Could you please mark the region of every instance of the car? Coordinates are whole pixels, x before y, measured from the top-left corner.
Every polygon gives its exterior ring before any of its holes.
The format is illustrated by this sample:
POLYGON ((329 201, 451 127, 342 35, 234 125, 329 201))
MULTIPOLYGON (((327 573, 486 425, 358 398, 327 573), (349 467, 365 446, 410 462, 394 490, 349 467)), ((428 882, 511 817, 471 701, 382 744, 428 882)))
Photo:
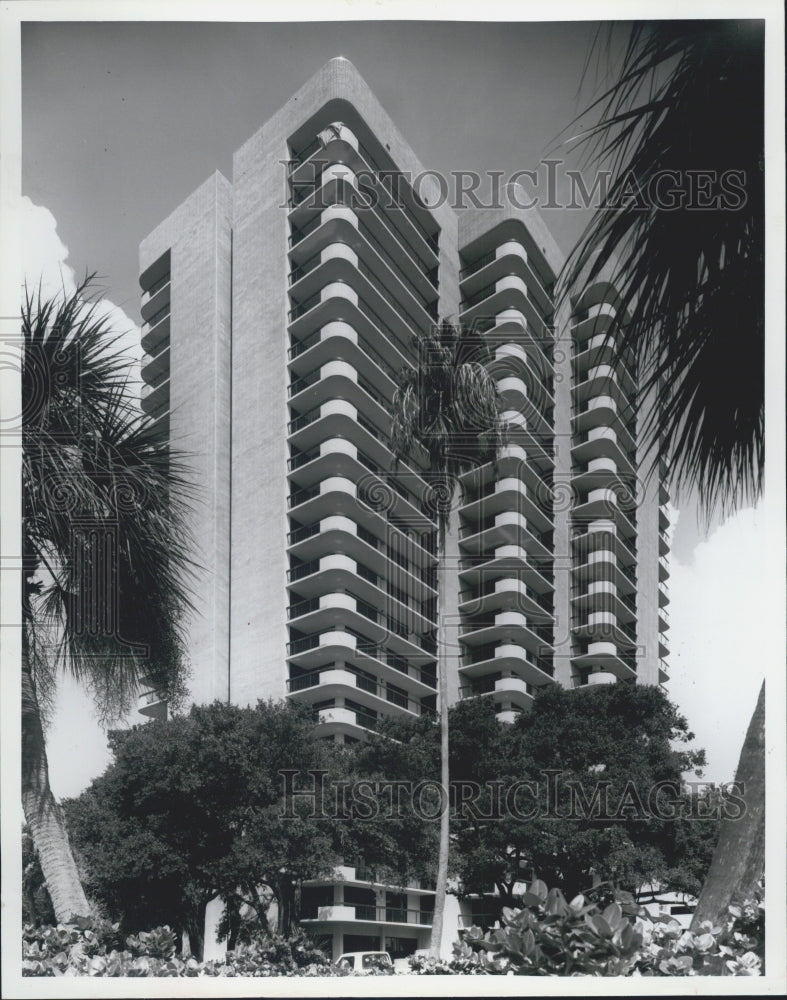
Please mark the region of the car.
POLYGON ((336 961, 335 965, 345 967, 360 975, 368 975, 378 970, 388 974, 393 974, 394 966, 389 953, 384 951, 362 951, 342 953, 336 961))

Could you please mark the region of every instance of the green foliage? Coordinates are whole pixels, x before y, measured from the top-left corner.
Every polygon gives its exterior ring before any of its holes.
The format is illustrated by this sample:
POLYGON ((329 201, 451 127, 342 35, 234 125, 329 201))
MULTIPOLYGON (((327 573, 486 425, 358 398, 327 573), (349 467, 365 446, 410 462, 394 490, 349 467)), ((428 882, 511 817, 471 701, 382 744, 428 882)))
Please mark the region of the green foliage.
POLYGON ((164 926, 122 938, 118 924, 84 918, 72 923, 36 928, 28 924, 23 931, 23 976, 162 977, 180 977, 344 976, 350 973, 332 965, 326 956, 302 933, 289 939, 276 935, 260 938, 229 953, 224 961, 199 962, 193 958, 183 958, 176 954, 176 938, 170 927, 164 926))
POLYGON ((159 922, 187 930, 198 953, 205 905, 216 896, 257 909, 260 926, 265 927, 264 910, 273 895, 294 919, 295 891, 301 881, 330 873, 341 858, 334 847, 335 832, 330 823, 308 818, 311 801, 296 800, 293 819, 284 820, 282 768, 331 768, 330 748, 315 740, 308 711, 288 703, 259 703, 254 709, 217 704, 193 708, 188 715, 155 722, 110 737, 115 762, 78 798, 64 803, 71 839, 83 862, 88 890, 128 932, 159 922), (271 890, 261 896, 259 887, 271 890))
POLYGON ((579 116, 595 115, 598 120, 578 136, 588 151, 591 165, 611 171, 607 193, 566 264, 565 291, 577 295, 597 278, 611 277, 619 297, 619 314, 628 316, 618 344, 622 355, 630 347, 635 354, 643 399, 652 389, 658 404, 642 411, 643 429, 649 441, 671 453, 673 483, 695 488, 708 510, 720 501, 733 507, 760 495, 764 458, 764 168, 763 117, 764 21, 634 21, 623 60, 609 87, 579 116), (657 181, 667 173, 675 180, 677 199, 666 205, 657 181), (737 187, 730 201, 724 188, 734 174, 737 187), (702 190, 692 189, 691 176, 703 177, 702 190))
POLYGON ((680 818, 679 809, 688 812, 690 804, 681 774, 704 764, 704 754, 687 746, 693 737, 685 721, 657 687, 614 685, 591 691, 567 691, 555 685, 540 690, 529 713, 521 715, 513 725, 500 727, 488 700, 463 701, 452 711, 451 779, 501 783, 494 796, 503 803, 517 783, 530 781, 535 791, 520 793, 515 801, 518 814, 504 807, 501 818, 485 819, 494 805, 492 791, 476 803, 477 816, 466 810, 454 823, 454 869, 467 893, 486 893, 496 887, 503 904, 514 905, 514 885, 533 872, 570 896, 587 889, 599 879, 632 892, 651 882, 665 889, 696 893, 706 872, 718 830, 718 820, 680 818), (661 782, 667 793, 657 804, 675 798, 676 819, 660 818, 649 807, 649 792, 661 782), (603 797, 593 807, 593 796, 599 788, 609 805, 602 813, 603 797))
MULTIPOLYGON (((46 299, 26 291, 21 317, 24 346, 22 393, 25 403, 22 438, 23 540, 23 626, 27 660, 42 708, 51 707, 57 668, 63 666, 87 686, 104 723, 128 712, 144 676, 173 699, 182 696, 186 666, 183 656, 182 614, 190 605, 188 578, 194 567, 186 516, 196 494, 183 460, 144 420, 128 388, 132 358, 120 353, 107 316, 100 314, 90 275, 69 295, 46 299)), ((42 752, 28 740, 22 762, 34 770, 42 752)))
POLYGON ((454 956, 448 963, 419 958, 411 960, 412 971, 422 974, 500 974, 555 976, 626 976, 634 974, 652 976, 759 975, 762 971, 761 940, 740 931, 741 911, 730 908, 729 918, 722 927, 705 926, 700 935, 685 931, 672 918, 652 917, 626 893, 618 893, 618 899, 603 908, 580 894, 569 903, 559 889, 548 890, 544 882, 534 879, 522 900, 522 908, 502 910, 501 926, 485 933, 478 927, 471 927, 454 947, 454 956))

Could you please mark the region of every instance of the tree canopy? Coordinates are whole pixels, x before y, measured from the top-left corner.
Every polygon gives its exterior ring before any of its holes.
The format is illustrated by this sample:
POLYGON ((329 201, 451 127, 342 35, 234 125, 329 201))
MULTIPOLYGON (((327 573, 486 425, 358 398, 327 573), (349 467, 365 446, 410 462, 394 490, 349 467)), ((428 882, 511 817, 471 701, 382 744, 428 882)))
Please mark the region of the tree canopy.
POLYGON ((618 684, 587 691, 569 691, 552 685, 539 692, 529 713, 523 713, 512 726, 498 726, 490 702, 482 700, 459 703, 452 718, 452 781, 498 782, 477 803, 476 817, 466 808, 454 823, 454 869, 467 893, 489 893, 496 888, 503 902, 513 903, 516 884, 537 876, 571 896, 602 881, 634 893, 650 882, 679 891, 698 892, 700 875, 706 870, 719 824, 690 818, 692 805, 682 776, 703 766, 704 752, 689 747, 692 736, 684 719, 658 688, 618 684))

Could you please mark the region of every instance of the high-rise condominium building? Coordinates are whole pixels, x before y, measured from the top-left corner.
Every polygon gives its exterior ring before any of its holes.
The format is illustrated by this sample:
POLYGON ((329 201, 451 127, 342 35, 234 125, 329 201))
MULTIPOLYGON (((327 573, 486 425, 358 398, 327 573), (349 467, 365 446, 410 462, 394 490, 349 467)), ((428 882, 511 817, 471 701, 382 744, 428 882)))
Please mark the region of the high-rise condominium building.
MULTIPOLYGON (((436 501, 424 465, 393 465, 389 441, 391 404, 398 372, 418 360, 414 339, 443 316, 472 328, 486 340, 509 431, 500 461, 464 475, 458 516, 456 592, 445 596, 458 613, 445 623, 451 654, 449 698, 489 697, 503 722, 528 708, 539 685, 585 686, 616 682, 663 683, 667 594, 665 493, 658 478, 637 475, 646 457, 638 443, 636 377, 630 366, 614 362, 609 327, 618 303, 611 283, 598 279, 556 314, 554 284, 563 259, 542 218, 505 188, 496 207, 454 210, 436 176, 429 176, 351 63, 331 60, 234 154, 232 183, 216 172, 147 237, 140 248, 144 359, 143 409, 177 447, 188 452, 204 496, 192 516, 201 572, 189 634, 193 700, 247 704, 266 697, 297 699, 313 707, 317 735, 344 741, 364 739, 383 716, 414 716, 436 710, 436 501)), ((334 952, 383 948, 400 956, 428 943, 434 894, 415 883, 394 889, 377 884, 362 858, 347 858, 339 882, 303 889, 304 918, 314 933, 327 937, 334 952)), ((141 709, 151 716, 167 711, 157 691, 150 691, 141 709)))

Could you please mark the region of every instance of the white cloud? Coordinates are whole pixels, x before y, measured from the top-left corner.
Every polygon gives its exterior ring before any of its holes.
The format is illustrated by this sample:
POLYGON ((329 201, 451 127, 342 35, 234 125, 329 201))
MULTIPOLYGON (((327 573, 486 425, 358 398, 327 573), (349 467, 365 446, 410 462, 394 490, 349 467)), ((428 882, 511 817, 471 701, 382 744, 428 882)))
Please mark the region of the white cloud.
MULTIPOLYGON (((22 271, 29 289, 34 292, 40 287, 43 298, 73 293, 77 286, 74 270, 68 263, 69 250, 57 233, 57 222, 52 213, 44 206, 35 205, 27 196, 22 196, 20 206, 22 261, 22 271)), ((139 362, 143 354, 140 342, 140 329, 122 309, 106 298, 101 298, 97 304, 97 315, 108 317, 108 329, 118 338, 112 349, 134 360, 130 370, 130 385, 133 398, 138 399, 140 382, 139 373, 139 362)))
MULTIPOLYGON (((92 699, 76 681, 69 677, 60 677, 56 709, 47 733, 48 754, 51 786, 57 798, 77 795, 88 785, 91 779, 103 772, 110 760, 105 733, 96 721, 92 699)), ((20 213, 22 244, 22 272, 31 291, 35 292, 40 284, 42 297, 46 299, 55 295, 71 295, 77 286, 74 270, 68 263, 69 250, 57 234, 57 223, 52 213, 46 207, 35 205, 28 197, 22 197, 20 213)), ((105 297, 97 303, 97 314, 108 318, 110 331, 119 337, 112 350, 134 359, 129 375, 129 392, 132 399, 139 400, 139 360, 142 356, 139 327, 117 306, 105 297)))
POLYGON ((773 546, 768 544, 767 521, 762 508, 740 510, 696 546, 690 564, 672 563, 670 582, 670 672, 669 695, 686 717, 697 738, 696 745, 706 748, 708 760, 705 776, 709 781, 732 781, 745 734, 766 671, 779 647, 779 596, 773 580, 773 546))

